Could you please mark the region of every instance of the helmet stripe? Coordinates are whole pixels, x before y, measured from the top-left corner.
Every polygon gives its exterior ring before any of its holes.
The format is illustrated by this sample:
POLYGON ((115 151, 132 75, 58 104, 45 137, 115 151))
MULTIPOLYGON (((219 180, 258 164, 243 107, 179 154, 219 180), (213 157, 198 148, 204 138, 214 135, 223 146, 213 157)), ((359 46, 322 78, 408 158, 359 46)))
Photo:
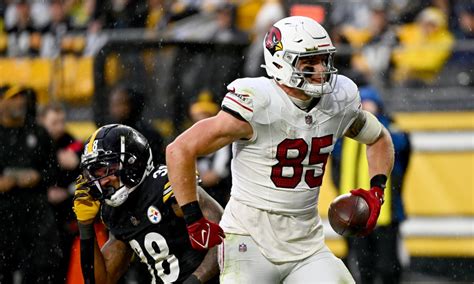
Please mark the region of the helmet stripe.
POLYGON ((92 135, 87 146, 87 154, 92 153, 93 149, 93 145, 95 140, 98 133, 101 129, 102 128, 100 128, 96 130, 92 135))

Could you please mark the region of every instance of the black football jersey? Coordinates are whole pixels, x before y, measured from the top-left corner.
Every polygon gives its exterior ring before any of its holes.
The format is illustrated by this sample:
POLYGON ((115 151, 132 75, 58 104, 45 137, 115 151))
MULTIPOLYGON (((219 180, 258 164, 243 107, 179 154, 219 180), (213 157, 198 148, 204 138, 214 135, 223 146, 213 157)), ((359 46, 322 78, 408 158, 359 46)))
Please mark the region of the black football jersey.
POLYGON ((115 237, 129 244, 135 252, 146 265, 152 276, 152 283, 168 283, 181 282, 191 275, 201 263, 207 251, 198 251, 191 248, 184 219, 176 216, 171 206, 174 201, 173 193, 168 179, 166 166, 161 165, 152 172, 137 189, 132 192, 126 202, 120 206, 114 207, 103 205, 101 209, 101 217, 106 226, 115 237))

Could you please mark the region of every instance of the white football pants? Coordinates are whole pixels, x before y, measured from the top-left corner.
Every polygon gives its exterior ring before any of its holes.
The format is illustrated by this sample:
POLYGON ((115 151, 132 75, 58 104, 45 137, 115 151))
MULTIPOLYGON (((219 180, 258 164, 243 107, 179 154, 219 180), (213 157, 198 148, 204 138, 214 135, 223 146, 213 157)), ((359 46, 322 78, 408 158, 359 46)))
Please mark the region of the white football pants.
POLYGON ((224 242, 219 246, 218 259, 221 272, 220 279, 220 284, 254 284, 258 283, 267 284, 274 284, 278 283, 289 284, 328 283, 355 283, 350 273, 341 260, 338 258, 325 246, 321 250, 306 258, 299 261, 290 262, 274 263, 267 260, 262 254, 250 236, 231 234, 227 233, 224 242))

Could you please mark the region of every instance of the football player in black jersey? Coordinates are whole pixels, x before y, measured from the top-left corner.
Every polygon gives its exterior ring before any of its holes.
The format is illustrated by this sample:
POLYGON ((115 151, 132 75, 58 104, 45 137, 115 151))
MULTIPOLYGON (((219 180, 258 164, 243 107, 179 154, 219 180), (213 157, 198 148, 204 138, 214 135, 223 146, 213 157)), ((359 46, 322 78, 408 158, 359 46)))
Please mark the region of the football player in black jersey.
MULTIPOLYGON (((149 144, 145 137, 131 127, 118 124, 104 126, 95 131, 87 141, 81 159, 82 176, 78 179, 74 203, 74 209, 79 223, 81 242, 81 264, 85 283, 115 283, 126 271, 134 252, 147 266, 152 278, 152 283, 204 283, 218 274, 216 249, 202 250, 193 249, 189 240, 185 221, 182 217, 182 213, 174 198, 173 191, 167 176, 167 169, 165 165, 154 166, 149 144), (98 212, 110 233, 109 239, 100 251, 95 238, 93 222, 98 212)), ((220 220, 223 208, 197 185, 199 193, 199 204, 206 217, 216 222, 220 220)))

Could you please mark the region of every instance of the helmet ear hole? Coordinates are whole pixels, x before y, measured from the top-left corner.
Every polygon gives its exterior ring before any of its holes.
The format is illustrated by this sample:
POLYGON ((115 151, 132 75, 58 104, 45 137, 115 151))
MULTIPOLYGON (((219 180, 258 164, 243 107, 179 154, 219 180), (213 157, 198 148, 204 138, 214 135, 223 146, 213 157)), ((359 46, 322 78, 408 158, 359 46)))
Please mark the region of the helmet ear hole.
POLYGON ((275 62, 273 62, 273 65, 279 69, 283 68, 284 67, 279 64, 275 62))

